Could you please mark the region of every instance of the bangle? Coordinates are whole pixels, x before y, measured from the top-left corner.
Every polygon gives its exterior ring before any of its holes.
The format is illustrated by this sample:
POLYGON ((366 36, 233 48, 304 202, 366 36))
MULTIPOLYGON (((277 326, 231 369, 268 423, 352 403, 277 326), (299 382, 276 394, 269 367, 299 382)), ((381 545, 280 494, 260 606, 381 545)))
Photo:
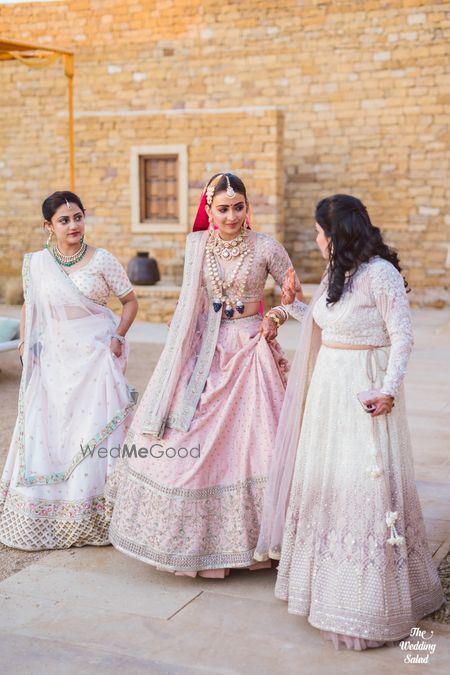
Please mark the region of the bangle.
POLYGON ((111 337, 111 339, 117 339, 122 345, 125 344, 126 340, 125 337, 120 335, 116 333, 114 333, 111 337))
POLYGON ((289 317, 287 312, 283 306, 277 306, 270 309, 265 315, 271 318, 276 322, 278 327, 286 322, 289 317))
POLYGON ((20 349, 24 343, 26 341, 22 340, 21 340, 18 345, 17 348, 19 351, 20 349))
POLYGON ((281 320, 280 319, 276 314, 270 311, 266 313, 266 317, 272 319, 276 324, 278 328, 279 328, 281 324, 281 320))
POLYGON ((288 311, 284 308, 285 307, 281 305, 274 308, 273 309, 269 311, 276 312, 274 313, 279 312, 281 313, 281 318, 283 323, 287 321, 289 317, 288 311))

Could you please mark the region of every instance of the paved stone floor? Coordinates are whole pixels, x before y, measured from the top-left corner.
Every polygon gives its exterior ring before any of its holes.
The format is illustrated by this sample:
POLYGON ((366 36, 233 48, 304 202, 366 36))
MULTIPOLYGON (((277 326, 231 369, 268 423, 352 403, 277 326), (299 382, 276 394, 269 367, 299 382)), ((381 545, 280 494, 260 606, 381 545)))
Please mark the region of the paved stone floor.
MULTIPOLYGON (((359 653, 337 652, 304 619, 287 614, 286 605, 273 597, 275 571, 235 571, 224 581, 172 577, 118 553, 111 547, 74 549, 44 553, 12 551, 3 547, 0 555, 0 672, 35 674, 109 673, 226 674, 336 674, 447 673, 450 660, 450 627, 425 621, 420 624, 437 648, 427 664, 403 663, 408 653, 397 647, 359 653)), ((431 548, 437 564, 450 548, 450 393, 449 380, 450 348, 450 311, 416 310, 414 316, 416 343, 407 378, 407 399, 418 485, 431 548)), ((15 352, 0 354, 0 464, 4 461, 15 417, 20 370, 15 352)), ((164 328, 143 324, 136 326, 128 377, 142 392, 162 347, 164 328)), ((298 328, 292 322, 281 331, 280 341, 287 351, 293 347, 298 328)), ((0 314, 14 314, 14 309, 0 308, 0 314)))

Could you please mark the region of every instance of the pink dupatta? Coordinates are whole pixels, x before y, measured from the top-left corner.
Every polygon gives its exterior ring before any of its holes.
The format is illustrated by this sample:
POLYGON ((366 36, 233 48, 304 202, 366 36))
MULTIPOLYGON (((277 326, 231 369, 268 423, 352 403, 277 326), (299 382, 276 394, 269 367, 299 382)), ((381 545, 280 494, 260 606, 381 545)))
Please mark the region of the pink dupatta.
POLYGON ((260 533, 254 557, 256 560, 279 559, 281 554, 281 548, 292 480, 294 472, 305 402, 317 355, 321 344, 321 331, 313 318, 313 310, 316 302, 323 293, 327 285, 326 276, 320 284, 309 305, 303 320, 300 339, 289 375, 287 387, 279 421, 267 490, 265 496, 260 533))

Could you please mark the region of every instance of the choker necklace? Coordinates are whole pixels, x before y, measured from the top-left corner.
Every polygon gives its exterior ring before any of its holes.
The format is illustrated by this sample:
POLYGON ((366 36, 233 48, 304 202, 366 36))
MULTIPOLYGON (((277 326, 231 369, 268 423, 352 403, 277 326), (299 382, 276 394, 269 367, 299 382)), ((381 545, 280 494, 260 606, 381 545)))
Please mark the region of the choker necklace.
POLYGON ((74 265, 82 260, 87 250, 87 244, 83 242, 81 245, 79 250, 74 254, 70 256, 66 256, 62 254, 59 250, 57 246, 53 247, 52 252, 55 259, 61 266, 69 267, 74 265))
POLYGON ((231 320, 235 310, 241 314, 245 311, 245 306, 241 299, 244 292, 254 256, 254 249, 250 251, 245 240, 245 236, 242 232, 236 239, 229 241, 219 239, 217 233, 212 236, 206 247, 206 259, 208 271, 211 281, 213 296, 213 307, 215 312, 219 312, 225 303, 225 316, 231 320), (228 259, 240 256, 240 259, 232 273, 229 281, 222 280, 218 263, 216 256, 228 259), (247 258, 248 260, 247 268, 236 288, 235 283, 237 276, 247 258))
POLYGON ((225 240, 221 239, 218 233, 214 233, 214 242, 212 246, 215 255, 221 257, 225 260, 236 257, 243 254, 248 249, 244 239, 243 228, 241 228, 240 234, 235 238, 231 240, 225 240))

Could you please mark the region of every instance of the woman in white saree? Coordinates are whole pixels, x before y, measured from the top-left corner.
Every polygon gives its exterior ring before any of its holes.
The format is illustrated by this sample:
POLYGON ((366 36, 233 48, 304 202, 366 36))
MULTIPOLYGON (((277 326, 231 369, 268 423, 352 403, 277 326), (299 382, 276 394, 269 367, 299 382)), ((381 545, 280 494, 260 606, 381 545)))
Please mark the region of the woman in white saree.
POLYGON ((119 262, 105 250, 88 246, 84 242, 84 209, 77 195, 67 191, 54 193, 43 204, 45 224, 50 233, 48 245, 44 250, 25 255, 23 267, 24 305, 22 314, 20 351, 23 358, 23 370, 20 388, 17 421, 0 485, 0 541, 9 546, 26 550, 36 550, 107 544, 111 507, 104 495, 105 484, 114 467, 115 459, 111 450, 121 443, 127 430, 135 402, 124 376, 127 359, 127 348, 124 337, 136 314, 137 304, 130 282, 119 262), (119 326, 113 314, 105 305, 111 289, 124 305, 119 326), (56 235, 56 245, 51 247, 52 235, 56 235))

